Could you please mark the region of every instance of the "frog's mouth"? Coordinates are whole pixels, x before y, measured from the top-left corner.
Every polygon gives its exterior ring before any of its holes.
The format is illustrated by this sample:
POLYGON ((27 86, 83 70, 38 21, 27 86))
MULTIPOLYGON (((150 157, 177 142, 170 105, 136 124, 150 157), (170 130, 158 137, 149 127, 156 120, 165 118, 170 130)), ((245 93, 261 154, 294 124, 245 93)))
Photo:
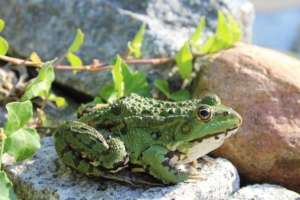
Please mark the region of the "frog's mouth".
POLYGON ((227 129, 226 131, 216 133, 200 139, 196 139, 189 142, 190 146, 187 151, 181 153, 176 160, 176 163, 179 164, 189 163, 205 155, 221 146, 225 140, 236 133, 238 129, 238 127, 234 127, 236 128, 227 129))
POLYGON ((236 133, 239 127, 236 127, 228 129, 224 132, 225 131, 215 133, 211 135, 209 135, 205 137, 195 139, 189 142, 193 143, 196 142, 200 143, 204 140, 208 138, 213 138, 213 137, 217 140, 219 140, 221 135, 222 136, 223 136, 224 139, 228 138, 236 133))

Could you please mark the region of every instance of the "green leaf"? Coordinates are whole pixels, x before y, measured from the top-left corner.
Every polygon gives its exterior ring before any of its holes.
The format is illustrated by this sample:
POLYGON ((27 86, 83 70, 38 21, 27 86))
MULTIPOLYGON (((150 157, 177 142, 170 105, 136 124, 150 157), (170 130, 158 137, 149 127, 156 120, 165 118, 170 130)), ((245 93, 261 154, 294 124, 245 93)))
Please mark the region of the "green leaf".
POLYGON ((77 29, 77 32, 75 37, 71 45, 68 50, 68 52, 72 52, 73 53, 78 51, 84 42, 84 33, 79 29, 77 29))
POLYGON ((42 65, 42 67, 40 71, 39 72, 38 76, 30 81, 25 90, 25 92, 21 99, 22 101, 29 100, 36 97, 40 97, 45 99, 48 98, 49 92, 52 84, 55 78, 55 75, 52 63, 55 61, 51 61, 42 65))
POLYGON ((232 16, 228 14, 227 17, 228 22, 232 35, 232 41, 233 43, 237 42, 241 40, 242 33, 241 28, 239 24, 232 16))
POLYGON ((142 24, 142 25, 139 30, 134 37, 132 41, 128 43, 129 55, 130 56, 134 56, 136 58, 140 58, 142 54, 141 51, 143 41, 144 37, 145 29, 145 24, 142 24))
POLYGON ((17 161, 21 161, 26 159, 32 157, 35 153, 40 147, 40 139, 39 135, 36 131, 35 129, 29 128, 21 128, 10 135, 6 138, 4 151, 9 154, 13 156, 16 160, 17 161))
POLYGON ((158 79, 156 80, 155 80, 154 84, 156 88, 160 91, 168 98, 170 98, 171 95, 168 82, 166 80, 162 80, 158 79))
POLYGON ((191 97, 190 93, 186 90, 181 90, 177 91, 173 93, 171 93, 170 98, 171 100, 178 101, 182 101, 190 99, 191 97))
POLYGON ((60 108, 61 107, 65 107, 67 104, 66 100, 65 99, 65 98, 58 96, 54 95, 56 94, 51 93, 48 98, 49 100, 55 102, 56 106, 60 108))
POLYGON ((6 55, 7 52, 9 48, 9 44, 8 43, 4 38, 0 36, 0 55, 6 55))
POLYGON ((74 54, 75 53, 69 52, 66 54, 66 57, 71 66, 75 68, 78 67, 82 66, 83 64, 81 58, 74 54))
POLYGON ((116 95, 114 83, 110 83, 105 85, 101 88, 100 93, 100 97, 103 99, 107 102, 112 102, 117 99, 117 95, 116 95))
POLYGON ((120 98, 124 96, 127 96, 132 93, 136 93, 143 96, 148 96, 150 92, 150 89, 146 79, 146 77, 144 73, 136 71, 131 71, 128 66, 122 59, 119 55, 115 59, 114 66, 112 70, 113 80, 113 84, 106 85, 101 89, 100 94, 101 97, 109 102, 118 98, 120 98))
POLYGON ((205 19, 204 17, 202 18, 201 19, 196 29, 192 35, 191 36, 189 40, 190 40, 190 44, 193 45, 198 45, 200 41, 203 31, 205 27, 205 19))
POLYGON ((0 171, 0 200, 17 200, 16 196, 13 190, 13 185, 9 179, 4 171, 0 171))
POLYGON ((124 96, 127 96, 131 94, 131 93, 135 93, 140 95, 143 96, 149 96, 149 92, 150 92, 149 86, 147 82, 145 74, 141 72, 137 71, 131 71, 125 63, 122 67, 122 72, 124 79, 124 96))
POLYGON ((5 21, 1 19, 0 20, 0 32, 2 32, 5 26, 5 21))
POLYGON ((181 79, 190 79, 192 72, 193 66, 192 59, 193 61, 193 56, 188 42, 187 41, 176 55, 175 57, 176 63, 178 67, 180 76, 183 78, 181 79))
POLYGON ((35 63, 42 64, 43 63, 41 59, 37 53, 36 52, 32 52, 29 58, 30 58, 31 61, 35 63))
POLYGON ((114 89, 118 98, 123 97, 124 95, 124 78, 122 72, 122 66, 125 65, 125 64, 122 59, 118 54, 115 60, 114 65, 114 66, 112 70, 112 74, 114 83, 114 89))
POLYGON ((6 108, 8 112, 7 117, 7 121, 5 127, 5 134, 8 136, 17 130, 24 127, 30 120, 32 118, 33 114, 32 107, 32 103, 29 101, 25 101, 23 102, 16 102, 8 103, 6 106, 6 108))
POLYGON ((234 20, 232 16, 223 14, 223 13, 219 11, 218 14, 218 23, 216 33, 212 36, 201 46, 196 47, 198 51, 204 54, 214 53, 220 51, 220 50, 232 47, 235 43, 239 41, 241 37, 241 30, 239 24, 234 20))

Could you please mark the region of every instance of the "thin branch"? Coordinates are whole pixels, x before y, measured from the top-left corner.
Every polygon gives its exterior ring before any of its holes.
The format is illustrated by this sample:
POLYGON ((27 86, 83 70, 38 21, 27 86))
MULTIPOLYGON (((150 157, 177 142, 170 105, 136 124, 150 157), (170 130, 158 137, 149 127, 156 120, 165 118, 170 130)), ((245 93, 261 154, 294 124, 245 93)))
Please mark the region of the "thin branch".
MULTIPOLYGON (((97 72, 111 70, 112 66, 108 64, 99 62, 94 62, 91 64, 82 66, 74 67, 67 65, 56 65, 54 66, 55 70, 72 71, 74 70, 79 71, 87 71, 94 72, 99 71, 97 72)), ((142 64, 159 65, 176 62, 173 58, 163 57, 165 58, 158 58, 138 59, 128 59, 124 60, 127 64, 131 64, 140 65, 142 64)), ((31 67, 40 68, 43 63, 37 63, 30 61, 18 58, 0 55, 0 60, 8 62, 15 65, 19 65, 31 67)))
POLYGON ((164 57, 162 58, 156 58, 140 59, 127 59, 124 61, 128 64, 142 64, 159 65, 166 64, 175 62, 174 58, 164 57))

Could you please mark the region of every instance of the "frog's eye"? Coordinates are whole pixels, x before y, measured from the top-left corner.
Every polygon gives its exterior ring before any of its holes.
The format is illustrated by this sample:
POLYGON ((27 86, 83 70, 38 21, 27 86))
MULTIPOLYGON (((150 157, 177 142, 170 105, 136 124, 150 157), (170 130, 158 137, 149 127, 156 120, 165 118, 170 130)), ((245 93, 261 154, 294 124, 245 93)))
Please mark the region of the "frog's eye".
POLYGON ((198 108, 197 115, 199 119, 205 121, 209 121, 212 117, 212 110, 207 106, 202 106, 198 108))

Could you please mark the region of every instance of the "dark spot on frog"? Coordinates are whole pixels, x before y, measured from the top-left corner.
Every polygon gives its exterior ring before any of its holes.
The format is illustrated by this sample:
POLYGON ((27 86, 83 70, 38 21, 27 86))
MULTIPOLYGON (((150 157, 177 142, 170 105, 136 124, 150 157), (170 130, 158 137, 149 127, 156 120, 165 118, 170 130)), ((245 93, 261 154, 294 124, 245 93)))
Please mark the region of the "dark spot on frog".
POLYGON ((216 134, 215 139, 218 140, 219 138, 218 134, 217 136, 216 134))
POLYGON ((123 126, 120 130, 121 134, 124 135, 128 132, 128 128, 126 123, 123 123, 123 126))
POLYGON ((146 109, 145 108, 142 112, 142 114, 146 115, 147 114, 151 114, 151 111, 150 111, 146 109))
POLYGON ((160 138, 161 137, 161 133, 159 132, 152 132, 151 135, 152 138, 155 139, 155 140, 160 138))
POLYGON ((223 116, 228 116, 229 114, 229 112, 228 111, 224 111, 223 114, 223 116))
POLYGON ((117 116, 121 114, 121 110, 122 111, 120 106, 114 106, 111 108, 111 112, 115 115, 117 115, 117 116))
POLYGON ((165 159, 167 160, 164 160, 161 164, 166 167, 170 167, 169 160, 170 159, 165 159))

